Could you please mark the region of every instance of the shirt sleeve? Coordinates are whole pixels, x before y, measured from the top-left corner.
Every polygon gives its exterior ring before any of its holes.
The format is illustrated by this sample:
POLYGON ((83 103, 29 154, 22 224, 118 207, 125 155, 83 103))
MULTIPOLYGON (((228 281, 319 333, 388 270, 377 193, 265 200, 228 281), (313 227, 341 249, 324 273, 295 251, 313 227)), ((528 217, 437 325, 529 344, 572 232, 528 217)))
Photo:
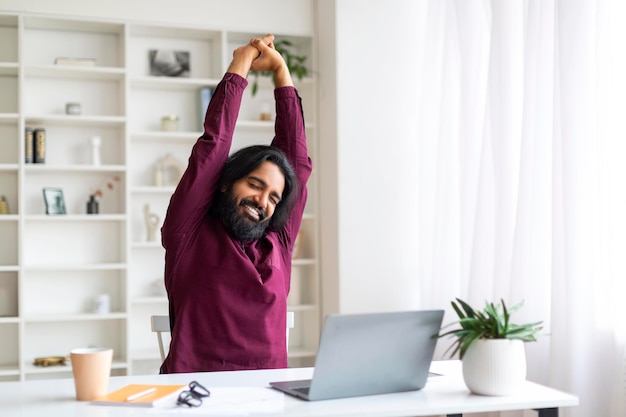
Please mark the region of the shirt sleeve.
POLYGON ((275 136, 272 142, 273 145, 283 150, 293 168, 298 181, 299 194, 289 219, 286 230, 289 245, 292 249, 294 240, 300 228, 307 199, 308 191, 306 185, 312 171, 312 162, 308 152, 303 111, 300 97, 295 87, 281 87, 274 90, 276 106, 275 136))
POLYGON ((193 147, 188 161, 188 165, 171 198, 162 229, 162 244, 167 250, 196 227, 209 210, 219 179, 221 171, 228 157, 232 143, 232 139, 241 103, 243 93, 247 84, 247 80, 237 74, 227 73, 216 87, 205 116, 203 134, 193 147))

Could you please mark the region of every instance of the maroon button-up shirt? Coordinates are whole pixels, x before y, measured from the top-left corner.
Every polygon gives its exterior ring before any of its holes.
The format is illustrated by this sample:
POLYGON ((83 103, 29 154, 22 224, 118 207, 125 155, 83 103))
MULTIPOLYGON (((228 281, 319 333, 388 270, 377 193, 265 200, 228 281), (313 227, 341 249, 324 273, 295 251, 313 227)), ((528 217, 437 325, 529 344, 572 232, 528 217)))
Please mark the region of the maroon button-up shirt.
POLYGON ((235 74, 227 73, 214 92, 204 121, 204 133, 193 147, 188 166, 171 199, 162 229, 162 242, 165 249, 165 283, 169 299, 172 336, 169 353, 160 370, 165 373, 273 368, 287 367, 286 338, 286 299, 290 286, 292 249, 300 227, 307 197, 306 183, 312 171, 312 164, 308 154, 301 103, 295 87, 275 88, 276 111, 275 136, 271 143, 284 151, 296 174, 301 191, 285 228, 277 232, 267 232, 262 239, 241 243, 230 236, 220 220, 207 215, 221 172, 230 151, 234 129, 247 80, 235 74))

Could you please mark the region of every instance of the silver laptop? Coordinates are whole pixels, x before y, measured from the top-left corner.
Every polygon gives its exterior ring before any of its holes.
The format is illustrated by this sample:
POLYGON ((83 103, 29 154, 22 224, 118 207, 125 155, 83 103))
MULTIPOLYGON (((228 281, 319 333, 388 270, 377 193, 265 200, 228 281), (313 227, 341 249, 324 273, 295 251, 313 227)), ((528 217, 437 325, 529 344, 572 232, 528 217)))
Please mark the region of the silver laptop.
POLYGON ((312 380, 270 382, 270 386, 276 389, 305 400, 320 400, 417 390, 421 389, 425 386, 443 316, 443 310, 398 312, 342 315, 327 315, 325 322, 316 359, 312 380))

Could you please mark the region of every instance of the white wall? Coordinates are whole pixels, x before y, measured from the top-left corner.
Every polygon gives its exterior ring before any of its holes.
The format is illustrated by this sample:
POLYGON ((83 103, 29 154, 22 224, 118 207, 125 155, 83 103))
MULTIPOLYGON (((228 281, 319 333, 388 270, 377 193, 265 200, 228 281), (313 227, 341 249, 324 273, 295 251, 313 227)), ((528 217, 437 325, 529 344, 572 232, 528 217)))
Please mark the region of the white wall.
MULTIPOLYGON (((330 65, 327 61, 336 59, 336 80, 321 73, 320 114, 322 171, 337 169, 335 195, 324 194, 322 202, 323 215, 331 215, 335 210, 337 218, 331 220, 337 231, 328 230, 327 217, 323 217, 322 226, 323 245, 336 245, 338 255, 336 268, 327 256, 323 257, 324 302, 325 312, 336 311, 343 313, 378 311, 418 308, 419 298, 417 279, 417 189, 416 142, 410 138, 416 138, 418 99, 407 92, 419 90, 411 71, 419 62, 418 52, 410 44, 418 30, 419 3, 412 0, 395 0, 391 3, 383 0, 317 0, 320 71, 330 65), (333 99, 326 94, 335 86, 336 124, 326 118, 323 110, 333 99), (330 41, 319 34, 330 30, 337 31, 332 45, 321 44, 330 41), (328 299, 328 292, 337 289, 336 299, 328 299), (326 50, 333 50, 333 55, 327 55, 326 50)), ((322 186, 326 193, 330 179, 322 177, 322 186)))
POLYGON ((261 33, 272 32, 295 35, 310 35, 313 31, 313 20, 311 16, 312 5, 311 0, 193 0, 34 0, 0 0, 0 10, 50 14, 57 14, 138 21, 148 21, 157 23, 187 24, 191 26, 200 26, 205 25, 226 30, 257 31, 261 33))

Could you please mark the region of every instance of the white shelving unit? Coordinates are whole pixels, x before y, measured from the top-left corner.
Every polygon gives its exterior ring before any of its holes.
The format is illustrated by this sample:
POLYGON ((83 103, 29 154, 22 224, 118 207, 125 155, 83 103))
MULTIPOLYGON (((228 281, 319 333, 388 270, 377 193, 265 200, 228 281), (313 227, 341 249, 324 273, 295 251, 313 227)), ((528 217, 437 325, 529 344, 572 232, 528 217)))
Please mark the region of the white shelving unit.
MULTIPOLYGON (((0 13, 0 194, 8 200, 10 213, 0 215, 0 236, 5 240, 0 255, 0 338, 4 341, 0 354, 0 381, 72 376, 69 367, 40 368, 31 364, 36 357, 66 355, 73 347, 92 346, 114 347, 114 374, 137 374, 158 371, 159 355, 155 337, 149 330, 149 315, 167 313, 167 300, 163 286, 163 251, 158 234, 179 170, 166 172, 165 183, 155 184, 154 169, 158 160, 168 155, 185 167, 191 148, 201 133, 203 116, 199 103, 199 89, 216 86, 228 64, 234 48, 257 34, 119 21, 84 20, 15 13, 0 13), (189 51, 191 63, 189 77, 151 77, 148 56, 152 48, 189 51), (44 128, 46 132, 46 163, 25 163, 25 128, 44 128), (43 187, 62 188, 67 211, 65 215, 46 215, 42 191, 43 187), (109 294, 112 308, 108 314, 94 314, 93 301, 99 294, 109 294), (55 65, 57 57, 95 58, 95 66, 55 65), (180 115, 178 132, 161 131, 161 117, 172 114, 180 115), (90 145, 92 136, 101 137, 101 164, 92 165, 90 145), (158 218, 158 227, 153 240, 148 240, 145 207, 158 218), (98 190, 102 193, 99 203, 99 214, 86 214, 87 199, 98 190), (64 107, 71 102, 81 103, 81 115, 67 115, 64 107)), ((304 220, 297 259, 293 263, 292 292, 287 303, 296 316, 296 326, 290 333, 290 366, 311 365, 317 348, 320 326, 317 184, 315 171, 309 184, 310 196, 304 220)), ((233 150, 254 143, 269 143, 273 134, 273 122, 259 121, 259 112, 265 101, 273 102, 273 85, 263 78, 255 98, 247 92, 242 105, 233 150)), ((312 156, 316 156, 316 81, 312 78, 298 82, 306 114, 309 145, 312 156)), ((313 63, 312 38, 287 36, 299 53, 307 54, 313 63)))

